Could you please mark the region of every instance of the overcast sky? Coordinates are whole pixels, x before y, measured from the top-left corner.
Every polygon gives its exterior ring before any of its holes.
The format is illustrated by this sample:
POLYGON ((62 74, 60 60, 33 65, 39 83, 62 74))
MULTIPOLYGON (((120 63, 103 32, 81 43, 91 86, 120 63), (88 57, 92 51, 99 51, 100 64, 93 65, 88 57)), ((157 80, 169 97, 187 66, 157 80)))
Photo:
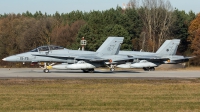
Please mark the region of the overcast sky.
MULTIPOLYGON (((37 11, 41 11, 42 13, 53 14, 57 11, 60 13, 68 13, 74 10, 86 11, 87 12, 94 10, 101 10, 99 11, 106 10, 111 8, 115 8, 118 6, 123 6, 123 3, 127 3, 130 1, 128 0, 0 0, 0 14, 9 13, 13 13, 17 14, 18 13, 22 13, 28 11, 32 13, 34 13, 37 11)), ((171 3, 173 7, 178 9, 180 10, 184 10, 187 12, 189 12, 191 10, 196 13, 199 13, 200 11, 200 0, 170 0, 171 3)))

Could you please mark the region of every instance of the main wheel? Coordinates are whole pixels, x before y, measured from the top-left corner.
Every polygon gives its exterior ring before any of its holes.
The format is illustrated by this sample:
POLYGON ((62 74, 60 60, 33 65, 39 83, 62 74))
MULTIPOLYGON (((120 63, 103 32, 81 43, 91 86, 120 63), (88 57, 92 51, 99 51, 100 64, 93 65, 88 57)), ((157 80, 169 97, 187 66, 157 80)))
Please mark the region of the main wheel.
POLYGON ((110 72, 111 70, 112 72, 116 70, 114 68, 110 68, 110 72))
POLYGON ((49 73, 49 69, 44 69, 44 71, 43 69, 44 73, 49 73))
POLYGON ((148 67, 144 67, 143 70, 145 71, 149 71, 149 68, 148 67))
POLYGON ((92 73, 94 72, 94 69, 89 69, 89 72, 92 73))
POLYGON ((152 67, 151 66, 150 71, 155 71, 155 69, 156 68, 152 67))
POLYGON ((88 73, 90 71, 86 70, 82 70, 84 73, 88 73))

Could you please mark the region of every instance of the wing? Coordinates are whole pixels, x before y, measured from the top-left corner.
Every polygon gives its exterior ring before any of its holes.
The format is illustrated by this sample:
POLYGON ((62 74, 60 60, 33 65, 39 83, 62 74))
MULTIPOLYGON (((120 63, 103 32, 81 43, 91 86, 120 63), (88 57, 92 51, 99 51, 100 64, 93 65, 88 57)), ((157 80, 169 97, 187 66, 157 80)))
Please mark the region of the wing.
POLYGON ((71 56, 65 55, 38 55, 32 54, 33 56, 46 57, 58 59, 64 59, 62 60, 72 59, 80 61, 81 60, 94 62, 103 61, 109 61, 109 59, 106 59, 95 56, 90 55, 89 57, 89 55, 85 56, 81 56, 69 55, 71 56))
POLYGON ((128 55, 128 57, 132 57, 132 59, 146 60, 151 61, 165 61, 169 60, 169 58, 165 58, 154 56, 134 56, 128 55))

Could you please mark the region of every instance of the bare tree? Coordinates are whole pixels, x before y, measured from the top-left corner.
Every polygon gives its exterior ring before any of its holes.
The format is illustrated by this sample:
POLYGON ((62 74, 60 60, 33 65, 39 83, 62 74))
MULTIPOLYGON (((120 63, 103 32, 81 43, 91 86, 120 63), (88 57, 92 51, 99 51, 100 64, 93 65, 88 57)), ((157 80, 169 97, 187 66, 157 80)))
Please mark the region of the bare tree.
POLYGON ((77 21, 76 21, 70 25, 68 24, 64 25, 66 26, 61 26, 57 28, 54 28, 51 35, 51 40, 53 44, 60 45, 66 47, 67 45, 67 47, 72 45, 75 42, 76 38, 77 35, 79 30, 85 23, 83 20, 79 20, 77 21))
POLYGON ((127 3, 128 7, 129 8, 133 8, 134 9, 139 7, 139 1, 137 0, 130 0, 128 4, 127 3))
POLYGON ((26 32, 25 30, 23 37, 24 35, 24 42, 26 47, 27 45, 27 48, 34 48, 38 46, 45 45, 49 45, 51 40, 51 33, 56 24, 56 20, 52 18, 42 18, 38 20, 33 20, 29 22, 33 23, 35 24, 29 24, 32 26, 29 28, 27 28, 26 32))
MULTIPOLYGON (((174 22, 173 15, 173 8, 168 0, 142 0, 142 4, 141 8, 138 9, 138 12, 143 22, 144 26, 144 31, 146 31, 146 37, 148 42, 149 40, 149 43, 152 43, 152 50, 153 52, 162 44, 164 40, 169 38, 170 31, 170 27, 173 23, 174 22)), ((132 7, 138 7, 137 4, 140 3, 136 1, 138 0, 130 0, 129 4, 130 3, 132 7)))

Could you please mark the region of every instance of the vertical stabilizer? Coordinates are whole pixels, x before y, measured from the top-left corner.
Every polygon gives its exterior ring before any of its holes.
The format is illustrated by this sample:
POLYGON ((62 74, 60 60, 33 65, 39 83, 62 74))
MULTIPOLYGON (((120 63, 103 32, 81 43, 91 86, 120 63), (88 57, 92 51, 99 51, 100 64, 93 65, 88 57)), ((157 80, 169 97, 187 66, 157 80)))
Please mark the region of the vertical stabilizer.
POLYGON ((177 51, 178 46, 180 43, 180 39, 175 39, 171 40, 166 40, 161 47, 157 50, 156 54, 166 56, 171 55, 175 55, 177 51))
POLYGON ((108 37, 104 42, 99 48, 96 52, 97 52, 103 55, 115 55, 119 53, 120 47, 123 42, 124 37, 108 37))

